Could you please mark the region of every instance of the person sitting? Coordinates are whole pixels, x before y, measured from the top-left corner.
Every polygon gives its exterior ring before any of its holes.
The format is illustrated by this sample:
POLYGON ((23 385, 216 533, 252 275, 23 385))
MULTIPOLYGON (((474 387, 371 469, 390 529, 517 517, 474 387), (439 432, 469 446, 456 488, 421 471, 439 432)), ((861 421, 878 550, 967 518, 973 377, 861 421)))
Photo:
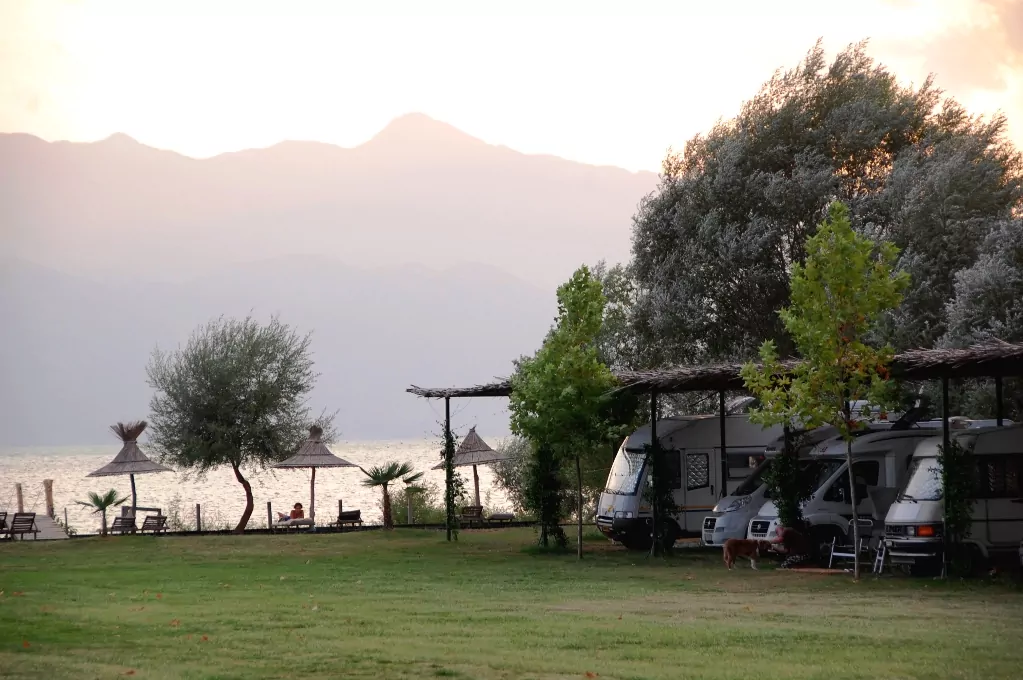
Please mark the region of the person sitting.
POLYGON ((785 569, 794 567, 807 561, 810 556, 809 543, 804 535, 798 530, 778 525, 776 536, 769 541, 775 545, 775 551, 788 555, 778 568, 785 569))
POLYGON ((296 503, 288 515, 278 512, 278 522, 286 522, 291 520, 304 518, 304 513, 302 503, 296 503))

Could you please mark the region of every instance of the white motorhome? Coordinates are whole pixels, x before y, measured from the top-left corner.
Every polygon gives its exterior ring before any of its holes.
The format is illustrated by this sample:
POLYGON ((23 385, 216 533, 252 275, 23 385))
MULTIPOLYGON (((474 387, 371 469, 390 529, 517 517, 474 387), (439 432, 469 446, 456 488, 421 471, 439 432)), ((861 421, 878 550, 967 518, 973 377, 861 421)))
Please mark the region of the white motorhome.
MULTIPOLYGON (((717 502, 722 485, 720 434, 720 419, 715 416, 689 416, 657 420, 657 438, 666 455, 675 502, 679 509, 673 529, 676 537, 700 536, 704 518, 717 502)), ((619 449, 597 508, 596 525, 601 532, 631 549, 644 549, 650 545, 652 519, 650 505, 644 493, 648 485, 648 469, 645 452, 651 440, 651 429, 649 423, 630 435, 619 449)), ((749 457, 762 455, 767 444, 781 436, 781 427, 764 428, 749 421, 747 415, 732 415, 725 418, 726 461, 748 461, 749 457)), ((743 466, 728 464, 729 470, 737 470, 743 466)))
MULTIPOLYGON (((959 443, 973 451, 977 467, 973 520, 967 544, 973 546, 985 560, 999 553, 1011 553, 1020 549, 1023 538, 1023 425, 1006 426, 954 432, 954 436, 959 443)), ((942 556, 943 492, 937 457, 944 438, 937 436, 922 441, 915 451, 908 481, 887 513, 885 524, 885 542, 890 560, 897 564, 921 565, 928 562, 938 562, 942 556)))
MULTIPOLYGON (((918 444, 940 432, 941 421, 929 421, 898 429, 877 430, 867 429, 857 432, 853 445, 853 477, 856 484, 857 516, 874 524, 872 535, 881 536, 887 512, 909 476, 909 468, 918 444)), ((806 468, 806 474, 813 480, 810 485, 814 490, 811 498, 803 504, 803 516, 813 529, 813 538, 822 545, 831 543, 834 538, 844 539, 848 534, 853 513, 850 495, 850 484, 846 454, 846 442, 837 435, 820 443, 811 450, 808 457, 813 463, 806 468)), ((773 502, 768 499, 749 523, 748 536, 754 539, 767 539, 776 533, 779 514, 773 502)), ((972 421, 957 419, 955 425, 962 428, 975 428, 990 425, 991 421, 972 421)))

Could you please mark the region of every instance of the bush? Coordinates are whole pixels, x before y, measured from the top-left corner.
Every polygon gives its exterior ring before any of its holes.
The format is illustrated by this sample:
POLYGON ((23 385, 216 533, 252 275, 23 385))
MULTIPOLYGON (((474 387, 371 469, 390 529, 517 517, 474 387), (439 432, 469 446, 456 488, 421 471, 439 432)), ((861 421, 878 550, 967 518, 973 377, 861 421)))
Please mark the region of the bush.
MULTIPOLYGON (((412 524, 444 524, 446 514, 443 499, 443 491, 439 485, 433 482, 419 485, 422 490, 411 494, 413 519, 412 524)), ((401 487, 393 491, 391 508, 394 525, 408 525, 408 505, 409 493, 407 488, 401 487)))

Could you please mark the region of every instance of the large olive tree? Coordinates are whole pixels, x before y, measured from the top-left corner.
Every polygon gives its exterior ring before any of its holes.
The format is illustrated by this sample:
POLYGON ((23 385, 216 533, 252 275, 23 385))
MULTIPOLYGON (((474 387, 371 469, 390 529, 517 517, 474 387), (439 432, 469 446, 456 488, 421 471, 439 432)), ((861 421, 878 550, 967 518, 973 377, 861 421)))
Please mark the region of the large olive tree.
MULTIPOLYGON (((219 318, 197 329, 184 347, 170 352, 155 350, 147 370, 150 385, 156 392, 151 401, 151 443, 163 461, 201 476, 214 468, 229 464, 246 494, 246 506, 235 531, 244 531, 253 511, 252 487, 242 472, 244 467, 263 467, 287 457, 301 444, 311 423, 306 398, 316 379, 309 350, 310 340, 274 318, 264 325, 249 317, 242 320, 219 318)), ((322 416, 315 422, 328 432, 333 416, 322 416)))

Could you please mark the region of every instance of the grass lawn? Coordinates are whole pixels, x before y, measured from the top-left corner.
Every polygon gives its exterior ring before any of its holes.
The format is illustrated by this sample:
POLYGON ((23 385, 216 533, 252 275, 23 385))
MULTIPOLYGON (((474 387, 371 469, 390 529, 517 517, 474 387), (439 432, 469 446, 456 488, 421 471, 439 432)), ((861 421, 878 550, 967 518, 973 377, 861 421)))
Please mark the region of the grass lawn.
POLYGON ((980 582, 966 585, 894 578, 867 579, 856 585, 847 577, 723 568, 718 553, 685 554, 668 560, 649 560, 594 538, 581 565, 570 555, 536 554, 531 530, 463 532, 459 543, 446 544, 439 532, 396 531, 330 535, 207 537, 125 537, 0 545, 0 678, 429 678, 829 678, 1018 678, 1023 676, 1023 592, 1014 587, 980 582))

